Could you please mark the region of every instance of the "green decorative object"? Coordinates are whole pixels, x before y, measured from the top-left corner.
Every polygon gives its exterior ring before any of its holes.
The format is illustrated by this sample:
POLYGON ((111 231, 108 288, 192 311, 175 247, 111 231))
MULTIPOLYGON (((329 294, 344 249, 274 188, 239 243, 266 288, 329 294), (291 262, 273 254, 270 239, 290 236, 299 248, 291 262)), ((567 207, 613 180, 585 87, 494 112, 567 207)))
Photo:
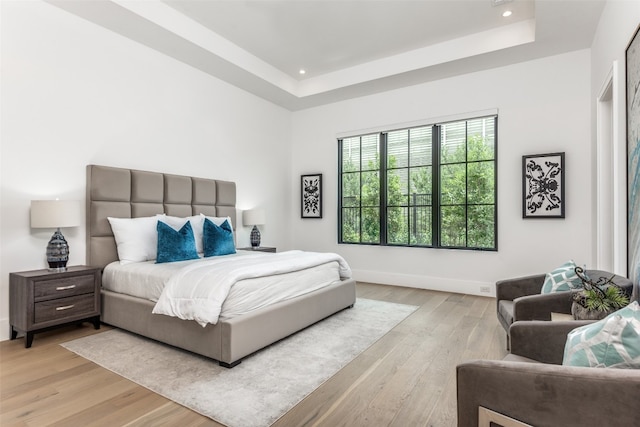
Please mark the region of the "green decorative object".
POLYGON ((626 307, 629 303, 629 298, 621 288, 613 282, 614 274, 609 279, 602 277, 595 281, 588 278, 581 267, 576 267, 575 272, 582 282, 584 289, 573 294, 572 313, 575 320, 597 320, 602 319, 611 313, 621 308, 626 307))

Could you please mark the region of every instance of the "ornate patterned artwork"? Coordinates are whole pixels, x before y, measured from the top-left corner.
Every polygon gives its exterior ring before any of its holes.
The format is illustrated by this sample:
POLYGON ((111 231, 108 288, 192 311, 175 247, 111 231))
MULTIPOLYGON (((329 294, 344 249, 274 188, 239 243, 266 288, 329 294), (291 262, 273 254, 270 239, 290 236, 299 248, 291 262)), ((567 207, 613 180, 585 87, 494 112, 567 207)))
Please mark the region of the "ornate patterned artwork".
POLYGON ((627 242, 628 252, 628 262, 627 267, 629 279, 637 284, 640 279, 640 34, 640 26, 632 38, 626 50, 626 71, 627 125, 627 178, 628 202, 627 206, 628 212, 628 238, 627 242))
POLYGON ((301 218, 322 218, 322 174, 316 174, 312 175, 301 175, 301 209, 301 218))
POLYGON ((564 199, 564 153, 543 154, 523 156, 523 218, 565 218, 564 199))

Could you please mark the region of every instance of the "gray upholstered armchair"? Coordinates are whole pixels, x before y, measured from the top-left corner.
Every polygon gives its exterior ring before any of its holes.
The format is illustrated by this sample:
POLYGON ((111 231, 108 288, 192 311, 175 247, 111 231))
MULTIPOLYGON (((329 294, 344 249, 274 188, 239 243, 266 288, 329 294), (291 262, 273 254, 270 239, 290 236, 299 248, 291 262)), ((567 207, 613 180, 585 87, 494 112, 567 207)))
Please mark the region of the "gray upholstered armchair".
POLYGON ((637 406, 640 393, 640 370, 628 369, 573 367, 559 365, 562 361, 567 332, 590 321, 562 321, 556 322, 520 321, 513 324, 510 329, 511 353, 499 361, 478 360, 463 363, 457 366, 457 406, 459 427, 477 427, 480 408, 485 408, 512 419, 538 427, 607 426, 629 426, 638 425, 639 419, 637 406))
MULTIPOLYGON (((523 320, 551 320, 551 313, 558 313, 571 314, 572 296, 572 291, 543 294, 540 293, 545 280, 545 274, 536 275, 503 280, 496 282, 497 317, 507 333, 512 322, 523 320)), ((624 289, 627 295, 631 297, 633 289, 633 283, 627 278, 617 275, 613 279, 614 283, 624 289)), ((589 278, 596 282, 600 277, 610 278, 614 274, 605 271, 597 270, 587 270, 586 272, 589 278)))

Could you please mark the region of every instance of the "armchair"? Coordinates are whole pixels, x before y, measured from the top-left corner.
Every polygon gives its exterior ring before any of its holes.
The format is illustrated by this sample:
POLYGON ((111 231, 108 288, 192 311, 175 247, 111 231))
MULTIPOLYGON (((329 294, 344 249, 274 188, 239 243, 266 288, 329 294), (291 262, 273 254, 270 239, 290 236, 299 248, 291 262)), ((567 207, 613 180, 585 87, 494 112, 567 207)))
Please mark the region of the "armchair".
POLYGON ((478 427, 479 408, 485 408, 521 422, 540 427, 562 426, 566 427, 591 425, 606 426, 627 426, 638 425, 637 401, 640 394, 640 370, 628 369, 572 367, 559 365, 562 361, 567 334, 571 330, 591 321, 561 321, 557 322, 517 321, 510 328, 511 353, 499 361, 487 361, 481 360, 465 362, 457 366, 457 406, 459 427, 478 427))
MULTIPOLYGON (((575 291, 558 292, 545 294, 540 294, 545 280, 545 274, 528 276, 504 280, 496 282, 497 317, 507 333, 511 324, 521 320, 551 320, 551 312, 558 313, 571 314, 572 295, 575 291)), ((616 275, 613 280, 619 286, 631 297, 633 289, 633 283, 627 278, 616 275)), ((586 270, 587 275, 594 281, 601 277, 610 278, 614 273, 598 270, 586 270)), ((507 348, 509 348, 509 336, 507 336, 507 348)))

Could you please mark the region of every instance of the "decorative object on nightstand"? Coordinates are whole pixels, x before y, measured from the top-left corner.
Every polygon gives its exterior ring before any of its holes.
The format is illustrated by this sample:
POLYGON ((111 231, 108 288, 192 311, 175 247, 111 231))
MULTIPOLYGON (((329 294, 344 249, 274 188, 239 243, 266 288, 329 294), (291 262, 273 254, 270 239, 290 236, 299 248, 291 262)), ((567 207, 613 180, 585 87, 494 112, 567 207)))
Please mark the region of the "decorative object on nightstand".
POLYGON ((57 228, 48 244, 46 253, 50 271, 66 271, 66 265, 68 261, 69 251, 69 245, 59 229, 66 227, 75 227, 80 225, 82 220, 81 215, 80 202, 76 201, 46 200, 33 200, 31 203, 31 228, 57 228))
POLYGON ((265 210, 257 208, 243 211, 243 223, 245 226, 249 226, 253 225, 250 236, 250 240, 252 247, 260 247, 260 232, 256 225, 262 225, 266 223, 266 219, 265 210))
POLYGON ((62 272, 54 272, 44 269, 40 270, 10 273, 9 287, 11 340, 16 339, 18 332, 23 332, 25 336, 25 348, 31 347, 34 334, 53 327, 78 322, 91 321, 96 329, 100 329, 100 303, 101 269, 96 267, 80 266, 73 266, 62 272))

